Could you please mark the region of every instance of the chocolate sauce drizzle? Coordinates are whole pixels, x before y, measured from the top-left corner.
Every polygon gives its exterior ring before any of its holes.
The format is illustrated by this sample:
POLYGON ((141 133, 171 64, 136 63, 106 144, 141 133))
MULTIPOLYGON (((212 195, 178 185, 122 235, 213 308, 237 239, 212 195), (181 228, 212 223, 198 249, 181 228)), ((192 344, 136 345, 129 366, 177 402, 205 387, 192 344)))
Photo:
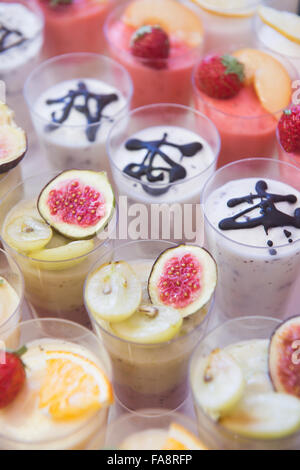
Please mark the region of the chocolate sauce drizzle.
POLYGON ((86 129, 86 134, 87 138, 90 142, 94 142, 96 139, 97 133, 100 127, 102 118, 112 121, 112 119, 104 115, 103 112, 104 108, 113 102, 118 100, 117 94, 98 94, 90 92, 84 82, 78 82, 78 88, 75 90, 71 90, 63 97, 55 99, 48 99, 46 102, 47 105, 59 104, 60 103, 64 104, 61 111, 61 116, 57 118, 57 112, 55 111, 51 113, 52 123, 46 126, 46 131, 50 132, 59 128, 68 118, 73 108, 84 115, 86 118, 88 125, 86 129), (93 114, 90 109, 90 104, 91 100, 96 101, 96 112, 93 114), (84 97, 84 104, 80 105, 76 104, 77 97, 84 97), (89 126, 90 124, 94 124, 98 122, 98 126, 89 126))
MULTIPOLYGON (((282 195, 272 194, 267 192, 268 187, 265 181, 260 180, 256 184, 255 189, 258 194, 250 194, 244 197, 231 199, 227 202, 227 206, 231 208, 235 207, 243 203, 254 204, 255 199, 260 199, 259 203, 248 208, 232 217, 226 218, 220 221, 219 226, 220 230, 232 230, 254 228, 254 227, 263 226, 267 235, 271 228, 290 226, 297 228, 300 228, 300 207, 295 209, 294 216, 291 216, 277 209, 275 204, 279 202, 287 202, 294 205, 297 201, 297 197, 294 195, 282 195), (246 214, 250 213, 256 209, 260 209, 260 216, 252 218, 248 218, 244 221, 238 221, 238 219, 246 214)), ((275 253, 271 253, 272 249, 269 254, 277 254, 275 249, 275 253)), ((268 242, 268 246, 270 246, 270 239, 268 242)))
POLYGON ((167 174, 168 176, 168 180, 165 187, 161 188, 151 188, 146 184, 142 184, 143 189, 150 194, 156 196, 166 193, 170 187, 167 183, 172 183, 185 178, 187 173, 185 168, 179 163, 177 163, 173 160, 164 152, 159 148, 164 145, 175 148, 179 150, 181 154, 180 161, 182 161, 184 157, 194 157, 198 152, 202 150, 203 146, 200 142, 194 142, 182 145, 175 144, 167 140, 168 134, 164 133, 162 139, 153 141, 144 141, 137 139, 129 139, 125 145, 126 149, 130 151, 135 151, 145 149, 146 151, 146 155, 141 163, 130 163, 123 169, 124 173, 139 180, 145 177, 149 183, 161 182, 165 182, 167 174), (161 157, 167 166, 155 166, 155 161, 157 157, 161 157))
POLYGON ((27 40, 23 33, 18 30, 12 30, 0 23, 0 53, 6 52, 8 50, 14 47, 16 47, 22 44, 27 40))

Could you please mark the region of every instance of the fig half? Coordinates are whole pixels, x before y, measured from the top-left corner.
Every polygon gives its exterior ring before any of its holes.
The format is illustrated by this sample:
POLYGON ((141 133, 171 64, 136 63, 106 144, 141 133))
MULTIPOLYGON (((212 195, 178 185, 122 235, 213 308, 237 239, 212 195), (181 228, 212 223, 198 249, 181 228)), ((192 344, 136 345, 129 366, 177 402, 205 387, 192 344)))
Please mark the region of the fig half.
POLYGON ((109 222, 114 212, 115 200, 113 190, 105 172, 98 172, 87 170, 68 170, 60 174, 50 181, 42 191, 38 199, 37 208, 42 218, 57 232, 70 239, 76 240, 92 238, 99 232, 104 229, 109 222))
POLYGON ((274 388, 277 392, 281 392, 290 394, 300 398, 300 316, 295 316, 282 323, 274 332, 270 340, 269 353, 269 372, 274 388))
POLYGON ((24 157, 26 153, 27 149, 27 142, 25 132, 14 124, 7 124, 1 125, 0 123, 0 174, 5 173, 17 166, 24 157))

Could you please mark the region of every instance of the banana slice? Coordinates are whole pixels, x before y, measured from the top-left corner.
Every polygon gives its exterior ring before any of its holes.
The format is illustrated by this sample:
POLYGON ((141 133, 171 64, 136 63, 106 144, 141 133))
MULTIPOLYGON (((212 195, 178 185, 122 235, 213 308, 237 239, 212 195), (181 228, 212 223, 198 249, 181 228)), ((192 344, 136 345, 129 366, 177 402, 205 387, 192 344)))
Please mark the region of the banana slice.
POLYGON ((179 332, 182 325, 182 316, 178 311, 173 308, 162 306, 150 305, 141 306, 130 318, 122 322, 111 324, 111 328, 116 335, 126 340, 138 343, 149 344, 159 343, 168 341, 175 337, 179 332))
POLYGON ((263 394, 252 394, 244 397, 237 406, 231 415, 221 420, 221 424, 231 431, 244 436, 253 438, 270 439, 278 438, 287 436, 295 432, 300 429, 300 399, 287 394, 271 392, 263 394))
POLYGON ((18 250, 27 253, 42 249, 44 247, 48 244, 52 237, 52 229, 43 221, 31 216, 26 215, 24 216, 18 217, 10 222, 5 229, 4 238, 9 245, 18 250))
POLYGON ((29 256, 32 258, 31 263, 40 269, 47 270, 56 271, 68 269, 77 265, 84 261, 87 258, 83 257, 93 250, 94 246, 94 240, 81 240, 77 241, 71 242, 65 245, 54 248, 45 249, 35 252, 30 253, 29 256), (37 260, 43 261, 40 264, 37 260))
POLYGON ((133 315, 141 303, 142 295, 142 287, 140 281, 131 267, 124 261, 105 264, 89 275, 86 283, 85 294, 85 300, 88 308, 95 318, 111 322, 119 322, 124 320, 133 315))
POLYGON ((207 357, 200 361, 193 386, 194 392, 196 399, 200 405, 212 418, 216 420, 223 416, 227 415, 232 410, 242 397, 245 387, 245 383, 242 370, 237 362, 230 355, 223 351, 219 350, 215 350, 207 357))

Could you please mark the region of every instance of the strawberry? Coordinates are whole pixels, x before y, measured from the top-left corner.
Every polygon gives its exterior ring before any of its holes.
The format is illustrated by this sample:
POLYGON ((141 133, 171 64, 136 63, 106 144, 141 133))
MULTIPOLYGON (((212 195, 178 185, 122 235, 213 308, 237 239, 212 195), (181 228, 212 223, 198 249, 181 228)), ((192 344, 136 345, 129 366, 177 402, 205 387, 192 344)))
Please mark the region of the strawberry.
POLYGON ((170 45, 168 36, 163 29, 158 26, 151 26, 147 25, 140 28, 133 34, 131 41, 131 52, 134 56, 147 61, 146 64, 151 67, 159 69, 163 68, 167 65, 163 59, 168 59, 170 49, 170 45))
POLYGON ((28 350, 24 345, 21 349, 13 353, 7 352, 4 353, 4 361, 1 360, 0 365, 0 409, 4 408, 10 404, 16 397, 22 388, 25 382, 26 376, 24 366, 20 357, 28 350))
POLYGON ((244 69, 244 65, 235 58, 229 55, 210 55, 203 59, 198 68, 196 76, 196 80, 197 84, 202 91, 209 96, 219 99, 227 99, 237 95, 241 88, 242 88, 245 76, 244 69))
POLYGON ((300 152, 300 104, 284 111, 278 124, 278 133, 280 142, 284 150, 289 153, 300 152))

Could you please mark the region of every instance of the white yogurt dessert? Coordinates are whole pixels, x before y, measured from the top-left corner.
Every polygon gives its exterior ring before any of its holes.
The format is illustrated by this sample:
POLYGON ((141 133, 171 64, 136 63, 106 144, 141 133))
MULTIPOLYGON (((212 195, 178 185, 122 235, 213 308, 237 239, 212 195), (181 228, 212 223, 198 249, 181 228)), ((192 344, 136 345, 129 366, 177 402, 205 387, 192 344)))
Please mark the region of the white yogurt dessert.
POLYGON ((37 11, 30 8, 31 3, 5 2, 0 2, 0 79, 5 81, 8 94, 19 91, 23 86, 25 77, 31 71, 32 67, 36 60, 42 46, 43 40, 43 22, 42 17, 37 11))
POLYGON ((227 316, 251 315, 256 314, 275 317, 283 317, 285 313, 285 306, 290 291, 298 276, 300 263, 300 193, 292 187, 284 183, 266 178, 243 178, 230 181, 212 192, 205 201, 206 227, 206 242, 217 262, 219 273, 219 285, 217 293, 217 301, 223 313, 227 316))

